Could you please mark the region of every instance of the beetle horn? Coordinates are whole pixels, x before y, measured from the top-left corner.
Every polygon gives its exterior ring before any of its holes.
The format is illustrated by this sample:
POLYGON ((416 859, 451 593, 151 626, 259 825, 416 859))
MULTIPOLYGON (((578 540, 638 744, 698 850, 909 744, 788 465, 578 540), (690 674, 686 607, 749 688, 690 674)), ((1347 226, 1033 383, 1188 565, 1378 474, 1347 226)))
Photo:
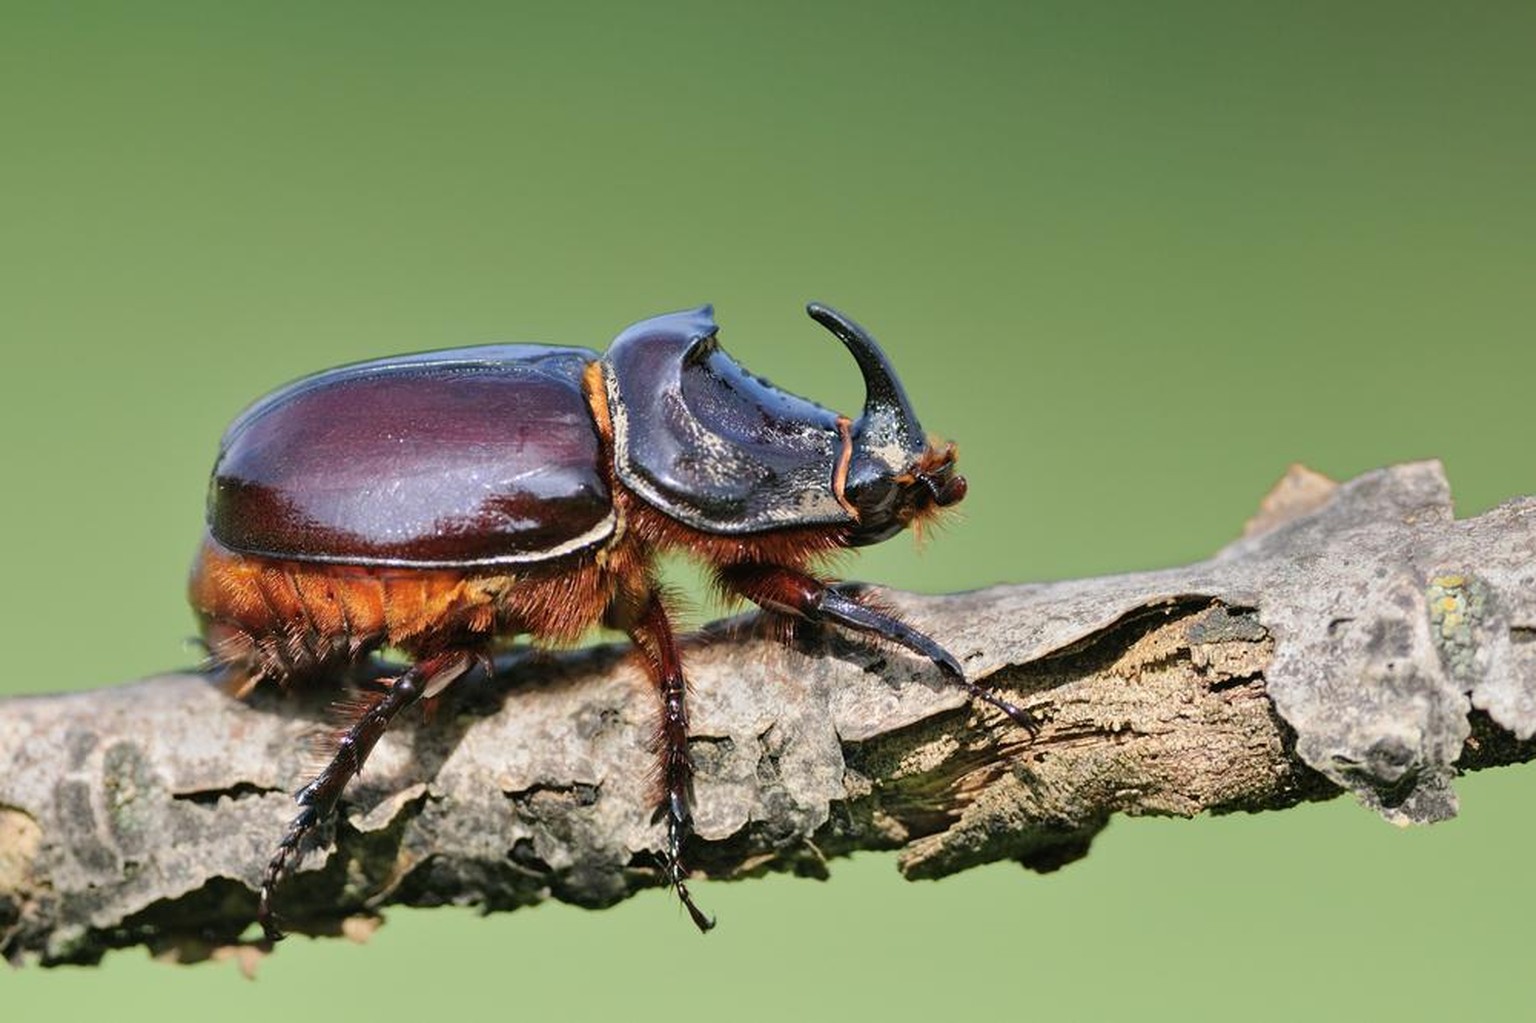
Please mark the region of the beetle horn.
POLYGON ((835 309, 813 301, 807 307, 808 314, 842 341, 856 360, 866 384, 866 399, 863 412, 853 429, 853 438, 856 449, 889 454, 884 460, 895 466, 906 461, 889 450, 892 445, 898 446, 904 456, 921 452, 926 446, 925 436, 901 384, 883 351, 865 329, 835 309))

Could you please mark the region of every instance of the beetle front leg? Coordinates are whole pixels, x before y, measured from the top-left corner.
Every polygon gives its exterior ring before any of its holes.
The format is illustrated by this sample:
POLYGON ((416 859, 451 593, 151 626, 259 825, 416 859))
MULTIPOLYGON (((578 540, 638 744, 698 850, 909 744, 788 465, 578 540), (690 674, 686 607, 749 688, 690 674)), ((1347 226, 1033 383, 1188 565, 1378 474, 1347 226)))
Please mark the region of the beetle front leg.
POLYGON ((387 691, 374 702, 360 705, 356 718, 336 739, 334 753, 322 771, 294 796, 303 809, 291 822, 265 872, 259 894, 257 919, 268 941, 278 941, 284 937, 276 922, 272 895, 277 885, 302 859, 302 845, 318 826, 334 813, 338 800, 349 781, 359 774, 369 754, 397 714, 426 695, 434 695, 468 669, 476 656, 467 652, 453 651, 421 660, 392 681, 387 691))
POLYGON ((693 766, 688 746, 688 719, 686 705, 686 684, 676 640, 659 593, 652 589, 637 609, 621 604, 610 612, 609 623, 625 629, 644 658, 646 671, 662 699, 662 714, 656 741, 660 772, 656 816, 667 819, 667 845, 664 864, 665 875, 699 931, 708 932, 716 923, 696 906, 689 893, 681 848, 692 831, 691 803, 692 799, 693 766))
POLYGON ((746 563, 722 567, 717 574, 722 587, 771 611, 788 614, 813 622, 832 622, 894 642, 931 661, 943 672, 949 683, 965 690, 972 698, 986 703, 1005 713, 1019 726, 1033 733, 1037 725, 1027 712, 989 690, 967 679, 958 661, 936 641, 889 614, 872 607, 804 573, 784 566, 746 563))

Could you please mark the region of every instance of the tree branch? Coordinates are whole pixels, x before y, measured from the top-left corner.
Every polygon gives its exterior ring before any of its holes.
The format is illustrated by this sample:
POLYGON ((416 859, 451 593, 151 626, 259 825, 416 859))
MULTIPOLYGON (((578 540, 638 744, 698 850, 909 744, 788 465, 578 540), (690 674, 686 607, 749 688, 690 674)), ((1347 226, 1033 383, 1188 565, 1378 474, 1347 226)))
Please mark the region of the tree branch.
MULTIPOLYGON (((1296 468, 1268 499, 1244 537, 1208 561, 1173 570, 922 598, 892 594, 894 605, 961 657, 969 674, 1020 700, 1042 723, 1033 738, 994 712, 980 712, 913 657, 831 631, 800 636, 794 649, 780 648, 751 617, 712 627, 687 650, 698 774, 695 867, 719 878, 782 870, 824 875, 827 858, 861 848, 898 849, 908 877, 934 877, 1005 857, 1047 871, 1081 856, 1111 815, 1275 809, 1349 790, 1394 821, 1438 821, 1456 812, 1450 780, 1459 771, 1536 757, 1536 499, 1519 499, 1472 520, 1455 522, 1439 465, 1424 462, 1371 473, 1341 486, 1296 468)), ((112 947, 143 943, 188 960, 237 943, 252 919, 259 876, 307 769, 303 738, 325 719, 325 695, 237 702, 196 674, 172 674, 108 690, 0 701, 0 947, 11 959, 91 963, 112 947)), ((336 934, 388 904, 472 904, 503 910, 549 898, 605 906, 660 881, 654 858, 662 830, 650 822, 654 698, 620 646, 512 658, 494 679, 470 680, 450 691, 429 721, 408 720, 385 737, 344 803, 344 820, 279 894, 289 929, 336 934)))

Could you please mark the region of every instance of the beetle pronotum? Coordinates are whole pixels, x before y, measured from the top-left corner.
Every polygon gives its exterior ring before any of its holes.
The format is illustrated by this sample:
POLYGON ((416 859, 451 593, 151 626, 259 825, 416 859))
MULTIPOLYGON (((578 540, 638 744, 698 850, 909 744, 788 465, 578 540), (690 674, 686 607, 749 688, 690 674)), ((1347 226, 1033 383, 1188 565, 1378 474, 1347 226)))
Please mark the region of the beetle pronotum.
POLYGON ((713 925, 689 897, 682 851, 690 830, 691 767, 683 666, 655 568, 658 554, 676 549, 706 562, 721 590, 789 618, 834 623, 890 640, 933 662, 949 681, 1029 727, 1025 712, 966 679, 957 660, 930 637, 812 573, 817 556, 883 540, 964 497, 967 481, 954 471, 955 449, 927 439, 885 354, 861 327, 827 306, 811 304, 808 313, 848 346, 865 380, 867 396, 861 416, 853 421, 755 378, 720 349, 710 307, 643 320, 622 332, 603 355, 584 348, 500 345, 429 352, 344 366, 299 380, 254 403, 225 432, 211 481, 206 534, 192 570, 189 595, 213 661, 242 695, 258 684, 335 679, 382 646, 401 650, 411 662, 377 694, 356 702, 329 752, 328 764, 295 796, 300 807, 263 876, 257 917, 269 939, 279 939, 272 894, 397 713, 419 700, 436 696, 499 643, 523 635, 542 642, 573 641, 599 623, 628 633, 660 698, 658 814, 666 819, 664 875, 701 931, 713 925))

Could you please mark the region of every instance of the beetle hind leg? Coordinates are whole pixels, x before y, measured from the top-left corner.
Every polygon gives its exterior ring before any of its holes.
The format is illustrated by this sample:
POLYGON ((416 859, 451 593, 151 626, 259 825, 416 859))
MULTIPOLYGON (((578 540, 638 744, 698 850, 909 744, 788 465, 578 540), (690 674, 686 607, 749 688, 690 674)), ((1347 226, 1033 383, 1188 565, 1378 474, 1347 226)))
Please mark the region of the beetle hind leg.
POLYGON ((302 810, 292 819, 264 873, 259 893, 257 919, 268 941, 278 941, 284 936, 277 923, 273 897, 277 885, 302 859, 304 844, 321 824, 332 815, 344 788, 361 770, 367 758, 396 715, 426 695, 434 695, 469 669, 477 656, 470 652, 454 650, 420 660, 392 681, 380 696, 356 701, 351 708, 351 723, 336 738, 327 764, 294 798, 302 810))

